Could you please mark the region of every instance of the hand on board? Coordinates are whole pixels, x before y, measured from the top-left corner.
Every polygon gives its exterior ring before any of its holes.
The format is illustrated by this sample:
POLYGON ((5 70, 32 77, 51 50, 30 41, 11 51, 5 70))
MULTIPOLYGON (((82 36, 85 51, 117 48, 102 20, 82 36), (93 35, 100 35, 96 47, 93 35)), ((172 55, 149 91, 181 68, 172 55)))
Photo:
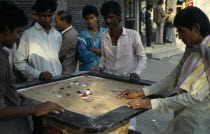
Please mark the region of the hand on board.
POLYGON ((47 80, 52 78, 53 76, 51 73, 46 71, 47 72, 41 72, 40 76, 39 77, 40 80, 47 80))
POLYGON ((126 104, 126 106, 134 109, 141 109, 139 108, 148 109, 152 109, 151 102, 151 100, 149 99, 136 99, 126 104))
POLYGON ((122 99, 132 99, 145 96, 144 92, 142 91, 136 91, 128 89, 126 89, 126 90, 117 96, 117 98, 122 99))
POLYGON ((98 73, 100 73, 102 69, 100 68, 102 67, 95 66, 97 67, 92 67, 91 70, 91 72, 98 73))
POLYGON ((131 73, 130 76, 130 80, 134 80, 137 81, 141 79, 139 75, 135 73, 131 73))
POLYGON ((62 107, 56 103, 48 101, 37 105, 35 105, 33 106, 34 110, 34 115, 39 116, 44 115, 48 113, 53 113, 60 114, 61 112, 65 112, 64 111, 63 107, 62 107))

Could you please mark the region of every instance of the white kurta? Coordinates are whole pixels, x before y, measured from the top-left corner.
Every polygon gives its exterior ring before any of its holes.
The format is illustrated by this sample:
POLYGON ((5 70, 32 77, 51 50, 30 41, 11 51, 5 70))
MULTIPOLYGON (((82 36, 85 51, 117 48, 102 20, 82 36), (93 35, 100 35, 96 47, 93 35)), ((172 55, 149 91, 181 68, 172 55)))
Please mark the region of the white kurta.
POLYGON ((61 34, 53 28, 52 27, 48 34, 46 32, 42 26, 37 23, 34 26, 24 32, 20 40, 20 42, 15 58, 15 66, 21 71, 25 74, 32 79, 36 79, 39 78, 40 73, 46 71, 50 72, 53 76, 61 75, 62 69, 62 67, 58 57, 60 48, 61 47, 62 39, 61 34))
MULTIPOLYGON (((152 99, 151 101, 152 105, 152 109, 163 113, 170 112, 175 112, 175 116, 171 123, 170 123, 168 132, 165 133, 170 134, 209 134, 210 132, 210 96, 209 85, 207 81, 203 84, 203 85, 201 89, 194 95, 191 94, 186 92, 179 93, 178 95, 161 99, 152 99)), ((187 48, 180 62, 173 72, 167 77, 158 83, 146 88, 142 88, 146 96, 153 94, 157 94, 166 92, 174 90, 175 85, 176 86, 178 78, 179 78, 183 63, 184 63, 187 58, 192 52, 187 48)))

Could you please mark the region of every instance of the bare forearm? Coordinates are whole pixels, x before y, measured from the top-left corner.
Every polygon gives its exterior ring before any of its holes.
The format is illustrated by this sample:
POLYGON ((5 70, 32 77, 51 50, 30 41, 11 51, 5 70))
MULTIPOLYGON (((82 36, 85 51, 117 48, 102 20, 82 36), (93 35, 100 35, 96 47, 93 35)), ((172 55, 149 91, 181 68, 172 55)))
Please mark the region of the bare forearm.
POLYGON ((97 54, 97 55, 101 55, 102 52, 101 49, 95 48, 89 48, 88 50, 93 52, 97 54))
POLYGON ((0 119, 9 119, 22 117, 34 114, 35 110, 33 107, 6 107, 0 110, 0 119))

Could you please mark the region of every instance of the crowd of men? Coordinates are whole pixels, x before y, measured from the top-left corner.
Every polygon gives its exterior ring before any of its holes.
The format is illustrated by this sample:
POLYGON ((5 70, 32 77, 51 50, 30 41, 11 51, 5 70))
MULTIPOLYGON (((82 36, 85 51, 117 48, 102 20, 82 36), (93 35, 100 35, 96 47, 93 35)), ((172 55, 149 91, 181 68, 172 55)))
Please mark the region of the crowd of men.
MULTIPOLYGON (((87 25, 86 29, 79 33, 74 28, 71 23, 72 19, 68 11, 61 10, 56 12, 57 0, 37 0, 32 9, 33 11, 34 20, 32 27, 23 32, 17 50, 14 55, 14 67, 18 69, 23 76, 31 80, 48 80, 55 76, 69 74, 76 71, 78 60, 79 62, 79 71, 105 72, 111 74, 129 76, 131 80, 140 80, 142 71, 145 67, 147 58, 144 48, 142 44, 140 35, 137 31, 125 28, 120 25, 122 19, 121 12, 121 7, 119 3, 115 1, 105 1, 100 10, 101 15, 104 17, 105 23, 108 29, 98 26, 98 19, 99 13, 95 7, 91 5, 85 6, 82 11, 82 15, 87 25)), ((209 20, 205 13, 198 8, 194 7, 188 7, 177 14, 173 24, 177 29, 179 37, 186 45, 186 50, 180 62, 172 73, 165 79, 151 86, 133 91, 128 89, 118 95, 118 99, 129 99, 138 98, 126 104, 127 106, 136 109, 142 108, 156 110, 160 112, 174 112, 176 115, 169 126, 168 133, 179 134, 187 133, 191 134, 196 133, 206 134, 209 133, 210 111, 210 55, 210 25, 209 20), (169 91, 176 92, 175 96, 156 99, 140 99, 140 97, 156 94, 169 91)), ((15 84, 15 78, 12 70, 8 50, 2 48, 10 49, 14 47, 19 37, 19 33, 22 27, 28 24, 27 18, 22 10, 12 3, 7 1, 0 1, 0 8, 0 83, 0 130, 1 134, 30 134, 32 133, 27 116, 32 115, 40 116, 49 113, 60 113, 65 111, 60 105, 53 102, 49 102, 40 103, 34 102, 29 105, 25 102, 27 99, 16 91, 15 84)), ((160 28, 163 25, 161 21, 160 28)))
MULTIPOLYGON (((154 9, 153 20, 155 23, 157 27, 156 32, 156 44, 158 45, 162 45, 165 43, 174 43, 175 41, 175 33, 174 28, 172 23, 173 23, 174 18, 173 9, 171 8, 169 8, 167 14, 164 10, 162 6, 163 6, 163 0, 158 0, 158 4, 154 9)), ((151 46, 152 28, 153 30, 151 15, 153 7, 153 5, 149 5, 151 4, 147 5, 147 10, 145 14, 146 25, 147 43, 147 47, 151 47, 151 46)))

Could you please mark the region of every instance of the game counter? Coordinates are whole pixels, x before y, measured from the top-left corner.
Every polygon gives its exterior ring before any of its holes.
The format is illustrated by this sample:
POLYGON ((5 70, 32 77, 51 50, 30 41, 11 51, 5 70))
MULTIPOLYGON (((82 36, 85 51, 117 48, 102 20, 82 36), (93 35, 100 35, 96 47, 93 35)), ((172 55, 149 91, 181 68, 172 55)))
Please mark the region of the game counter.
POLYGON ((129 119, 138 115, 146 111, 145 109, 132 109, 125 106, 126 103, 132 100, 120 100, 115 97, 126 89, 134 89, 139 90, 143 87, 148 86, 155 82, 147 80, 132 81, 127 77, 118 76, 102 73, 104 74, 99 74, 87 72, 80 72, 69 75, 59 76, 47 81, 36 81, 28 83, 24 83, 17 85, 18 92, 24 95, 29 98, 42 102, 49 101, 55 102, 64 107, 65 112, 61 114, 48 114, 43 117, 43 123, 45 127, 51 127, 55 128, 59 130, 64 134, 124 134, 128 133, 128 125, 129 119))

